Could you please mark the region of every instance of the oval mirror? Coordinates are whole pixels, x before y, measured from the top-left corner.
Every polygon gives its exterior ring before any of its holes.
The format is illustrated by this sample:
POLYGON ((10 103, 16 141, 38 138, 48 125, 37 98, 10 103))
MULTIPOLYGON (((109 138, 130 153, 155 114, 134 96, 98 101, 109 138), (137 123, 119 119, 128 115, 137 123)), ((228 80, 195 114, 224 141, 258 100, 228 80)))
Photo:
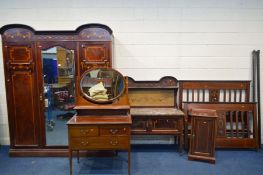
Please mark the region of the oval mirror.
POLYGON ((85 72, 82 76, 80 83, 80 85, 81 91, 84 97, 93 102, 102 103, 106 103, 111 102, 119 98, 124 91, 125 87, 124 78, 122 74, 115 70, 110 68, 96 68, 98 69, 93 69, 85 72))

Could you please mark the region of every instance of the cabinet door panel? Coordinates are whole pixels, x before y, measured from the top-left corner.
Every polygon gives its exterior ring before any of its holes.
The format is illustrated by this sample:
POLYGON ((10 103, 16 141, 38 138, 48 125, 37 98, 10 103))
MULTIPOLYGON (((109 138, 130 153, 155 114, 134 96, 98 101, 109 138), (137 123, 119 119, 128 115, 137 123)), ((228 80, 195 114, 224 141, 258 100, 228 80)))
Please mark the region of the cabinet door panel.
POLYGON ((213 127, 213 121, 208 119, 204 120, 206 119, 195 118, 194 121, 194 126, 193 130, 194 134, 193 139, 193 152, 199 154, 210 155, 212 151, 211 152, 212 147, 213 127))

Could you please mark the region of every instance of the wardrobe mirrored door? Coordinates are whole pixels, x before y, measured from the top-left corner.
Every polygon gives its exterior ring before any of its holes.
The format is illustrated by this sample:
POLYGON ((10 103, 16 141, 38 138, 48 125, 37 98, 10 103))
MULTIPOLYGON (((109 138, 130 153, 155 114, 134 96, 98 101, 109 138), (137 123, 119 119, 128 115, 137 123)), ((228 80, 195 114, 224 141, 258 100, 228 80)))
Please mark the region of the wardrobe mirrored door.
POLYGON ((74 51, 58 46, 47 49, 41 51, 42 60, 43 86, 44 114, 45 127, 46 137, 46 146, 63 146, 68 145, 67 127, 66 123, 75 113, 74 109, 75 103, 75 68, 74 51))

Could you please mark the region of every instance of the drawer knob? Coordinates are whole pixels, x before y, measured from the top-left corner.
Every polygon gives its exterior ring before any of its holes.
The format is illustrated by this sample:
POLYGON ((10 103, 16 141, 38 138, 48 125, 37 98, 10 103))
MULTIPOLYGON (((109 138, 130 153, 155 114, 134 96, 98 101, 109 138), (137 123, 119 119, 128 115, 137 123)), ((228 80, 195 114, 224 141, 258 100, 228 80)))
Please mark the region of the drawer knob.
POLYGON ((111 129, 109 130, 111 134, 115 134, 120 130, 116 129, 111 129))
POLYGON ((113 141, 111 139, 110 144, 114 146, 118 145, 118 141, 117 140, 113 141))

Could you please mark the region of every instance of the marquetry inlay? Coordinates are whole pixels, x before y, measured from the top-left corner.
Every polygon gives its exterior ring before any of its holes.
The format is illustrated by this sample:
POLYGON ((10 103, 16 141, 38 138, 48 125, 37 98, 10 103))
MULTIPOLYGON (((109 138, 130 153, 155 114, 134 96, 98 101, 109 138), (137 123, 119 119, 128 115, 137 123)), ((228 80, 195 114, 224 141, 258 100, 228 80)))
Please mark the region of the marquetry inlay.
POLYGON ((176 79, 172 77, 166 76, 167 77, 163 77, 160 81, 146 81, 148 82, 140 81, 136 81, 136 82, 131 78, 129 76, 128 82, 129 80, 129 87, 140 87, 147 88, 145 87, 150 88, 150 87, 159 88, 169 88, 169 87, 173 88, 177 86, 177 79, 176 79))
POLYGON ((69 41, 73 40, 77 40, 78 38, 78 37, 76 34, 75 36, 69 35, 40 35, 35 37, 37 38, 35 39, 40 40, 71 40, 69 41))
POLYGON ((98 46, 86 46, 84 50, 85 58, 86 59, 91 62, 103 62, 107 61, 106 58, 105 48, 98 46))
POLYGON ((7 61, 7 66, 10 72, 11 71, 26 71, 33 72, 34 70, 34 63, 31 61, 27 63, 12 63, 9 61, 8 63, 7 61))
POLYGON ((226 126, 226 117, 225 112, 218 112, 217 125, 217 137, 225 137, 226 135, 226 128, 225 130, 226 126))
POLYGON ((4 33, 3 38, 6 40, 17 40, 15 39, 24 40, 28 40, 32 38, 32 32, 25 29, 11 29, 13 30, 9 30, 4 33))
POLYGON ((219 100, 219 90, 210 90, 209 94, 210 102, 218 102, 219 100))
POLYGON ((110 39, 109 34, 105 29, 101 29, 89 28, 90 29, 85 29, 80 32, 80 39, 96 40, 108 40, 110 39))
POLYGON ((23 61, 27 61, 31 60, 31 49, 27 47, 21 46, 15 46, 11 48, 10 51, 10 60, 15 61, 13 62, 23 61))

